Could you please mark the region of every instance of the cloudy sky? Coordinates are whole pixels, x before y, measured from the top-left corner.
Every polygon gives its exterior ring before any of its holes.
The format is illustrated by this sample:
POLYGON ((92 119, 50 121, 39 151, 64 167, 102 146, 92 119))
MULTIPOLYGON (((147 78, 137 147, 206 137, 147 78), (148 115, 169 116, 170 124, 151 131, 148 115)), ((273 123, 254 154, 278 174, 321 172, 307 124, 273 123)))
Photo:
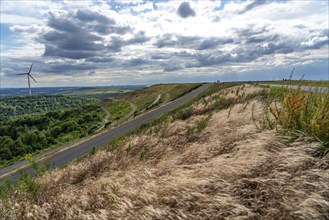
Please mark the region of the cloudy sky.
POLYGON ((242 0, 190 1, 119 1, 87 1, 67 0, 49 1, 1 0, 1 74, 1 87, 26 87, 26 77, 14 74, 27 72, 32 62, 34 64, 32 72, 38 83, 31 86, 76 86, 163 83, 176 82, 248 80, 269 80, 287 78, 292 68, 296 68, 295 79, 304 74, 306 79, 328 79, 328 55, 329 51, 328 16, 329 5, 327 0, 256 0, 246 1, 242 0))

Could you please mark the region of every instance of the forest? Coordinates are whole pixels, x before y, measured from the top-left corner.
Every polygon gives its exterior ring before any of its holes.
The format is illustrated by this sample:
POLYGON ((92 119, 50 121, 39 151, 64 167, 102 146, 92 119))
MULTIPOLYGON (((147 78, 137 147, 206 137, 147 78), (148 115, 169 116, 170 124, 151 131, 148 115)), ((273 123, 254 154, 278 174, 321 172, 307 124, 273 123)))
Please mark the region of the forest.
POLYGON ((12 162, 21 159, 26 154, 31 153, 35 154, 44 149, 62 144, 88 135, 101 126, 105 113, 101 106, 98 103, 97 99, 93 99, 76 96, 68 96, 58 95, 54 96, 48 95, 40 95, 42 96, 20 97, 5 97, 0 100, 0 167, 7 165, 12 162))

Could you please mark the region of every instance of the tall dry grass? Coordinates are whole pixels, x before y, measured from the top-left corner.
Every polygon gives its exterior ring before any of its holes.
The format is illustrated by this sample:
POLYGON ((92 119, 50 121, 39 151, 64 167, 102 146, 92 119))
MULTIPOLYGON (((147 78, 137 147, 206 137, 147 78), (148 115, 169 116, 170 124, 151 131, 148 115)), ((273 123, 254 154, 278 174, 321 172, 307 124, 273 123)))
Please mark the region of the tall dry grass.
POLYGON ((261 89, 247 86, 247 88, 234 87, 217 94, 210 94, 182 109, 190 106, 192 113, 188 118, 165 121, 161 124, 154 124, 146 129, 122 139, 115 140, 105 149, 97 151, 63 168, 47 173, 36 180, 41 186, 34 198, 13 194, 8 199, 7 204, 10 208, 9 212, 5 210, 4 203, 0 202, 0 219, 193 219, 262 219, 266 220, 279 219, 329 219, 329 171, 329 155, 319 158, 309 155, 310 150, 318 148, 319 143, 304 137, 294 141, 289 141, 276 135, 274 130, 257 131, 251 119, 252 105, 255 118, 261 117, 264 97, 257 92, 261 89), (230 99, 230 108, 218 109, 218 101, 226 98, 230 99), (257 96, 250 100, 245 98, 253 96, 257 96), (241 99, 238 94, 245 94, 241 99))
POLYGON ((269 92, 266 113, 266 121, 270 128, 282 128, 285 130, 296 130, 312 136, 319 140, 323 143, 323 147, 319 153, 323 156, 329 152, 329 92, 321 88, 315 88, 310 85, 307 90, 300 84, 292 88, 289 82, 283 87, 272 87, 269 92))

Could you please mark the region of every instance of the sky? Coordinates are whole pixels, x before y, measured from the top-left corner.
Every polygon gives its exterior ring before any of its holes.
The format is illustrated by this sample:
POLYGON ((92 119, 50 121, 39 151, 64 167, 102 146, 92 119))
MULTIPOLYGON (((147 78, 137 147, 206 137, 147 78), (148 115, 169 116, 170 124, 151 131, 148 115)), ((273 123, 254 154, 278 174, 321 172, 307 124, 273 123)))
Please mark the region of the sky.
POLYGON ((328 16, 329 6, 327 0, 251 0, 181 1, 169 0, 149 1, 134 1, 122 0, 102 1, 54 0, 50 1, 0 0, 1 56, 0 87, 27 87, 27 77, 15 74, 27 72, 33 62, 32 74, 38 83, 31 81, 31 87, 64 86, 98 86, 184 82, 263 80, 279 80, 289 77, 290 72, 295 68, 294 79, 300 79, 304 74, 304 79, 329 80, 329 49, 328 16))

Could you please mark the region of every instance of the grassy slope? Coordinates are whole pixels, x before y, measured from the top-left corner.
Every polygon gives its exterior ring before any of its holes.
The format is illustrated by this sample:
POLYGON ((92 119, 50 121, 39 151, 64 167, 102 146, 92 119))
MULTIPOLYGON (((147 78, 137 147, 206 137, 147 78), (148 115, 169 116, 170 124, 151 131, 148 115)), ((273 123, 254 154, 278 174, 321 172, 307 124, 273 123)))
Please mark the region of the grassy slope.
POLYGON ((109 113, 109 121, 112 122, 121 118, 125 116, 130 112, 131 108, 130 104, 127 102, 123 100, 112 100, 106 99, 108 100, 102 100, 101 105, 107 109, 109 113))
POLYGON ((190 83, 188 84, 162 84, 150 86, 142 89, 129 92, 126 93, 119 97, 120 98, 130 101, 136 105, 137 109, 137 111, 140 111, 148 107, 152 102, 156 100, 159 95, 161 95, 160 103, 161 102, 162 103, 171 101, 187 93, 192 90, 201 85, 202 84, 194 83, 190 83))
POLYGON ((319 159, 311 155, 321 144, 299 133, 278 137, 275 130, 258 130, 253 122, 263 120, 264 94, 260 89, 248 86, 235 87, 219 92, 221 85, 216 85, 205 94, 175 111, 138 130, 134 134, 123 139, 87 157, 60 170, 50 172, 37 179, 40 188, 34 192, 33 184, 26 181, 22 185, 20 193, 14 193, 10 199, 0 204, 0 214, 23 219, 32 216, 36 219, 48 218, 55 219, 65 218, 80 219, 117 219, 121 218, 136 219, 217 219, 221 217, 229 219, 326 219, 329 208, 329 188, 328 155, 319 159), (24 186, 29 186, 30 190, 25 190, 24 186), (7 209, 5 205, 12 208, 7 209))

